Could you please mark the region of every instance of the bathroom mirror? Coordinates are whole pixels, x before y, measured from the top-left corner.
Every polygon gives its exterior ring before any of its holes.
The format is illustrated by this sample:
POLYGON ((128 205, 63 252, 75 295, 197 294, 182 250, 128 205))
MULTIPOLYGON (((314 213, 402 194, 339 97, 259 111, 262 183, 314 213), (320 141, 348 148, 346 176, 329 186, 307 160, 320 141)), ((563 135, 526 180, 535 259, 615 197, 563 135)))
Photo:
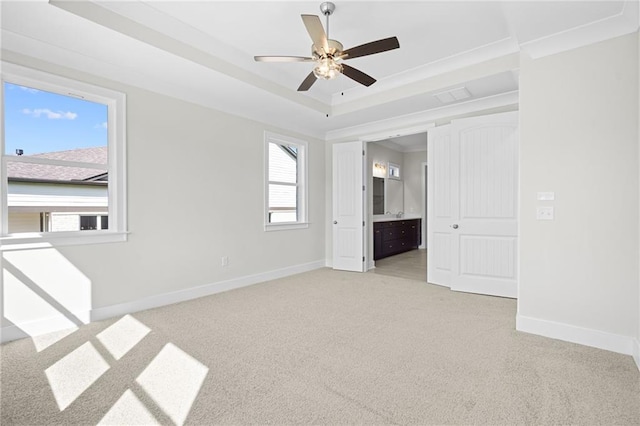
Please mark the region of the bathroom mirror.
POLYGON ((373 177, 372 194, 373 207, 372 209, 374 215, 383 215, 387 212, 394 214, 403 211, 404 201, 404 186, 401 180, 373 177))
POLYGON ((391 212, 392 214, 396 214, 404 210, 404 186, 402 180, 390 179, 386 179, 385 185, 386 187, 385 202, 385 212, 391 212))

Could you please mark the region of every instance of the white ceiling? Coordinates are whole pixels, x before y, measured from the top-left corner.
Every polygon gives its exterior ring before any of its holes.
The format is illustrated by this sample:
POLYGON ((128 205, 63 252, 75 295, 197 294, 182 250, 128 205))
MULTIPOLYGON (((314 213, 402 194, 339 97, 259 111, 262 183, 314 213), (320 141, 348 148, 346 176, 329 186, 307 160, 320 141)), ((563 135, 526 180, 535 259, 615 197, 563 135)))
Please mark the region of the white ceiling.
POLYGON ((35 0, 26 2, 1 1, 3 59, 19 54, 29 56, 190 101, 324 139, 341 139, 372 131, 385 133, 394 128, 415 126, 429 118, 517 102, 519 52, 539 57, 636 31, 640 15, 637 1, 500 2, 420 1, 336 1, 336 10, 330 19, 330 37, 343 43, 345 48, 396 35, 401 49, 352 60, 348 63, 379 80, 368 89, 342 76, 333 81, 317 81, 306 94, 295 90, 312 68, 311 63, 255 63, 253 55, 310 55, 311 42, 299 14, 318 14, 320 2, 172 1, 110 1, 76 2, 35 0), (432 94, 456 87, 466 87, 472 98, 444 105, 432 94))
POLYGON ((381 141, 373 142, 384 147, 401 152, 412 152, 427 151, 427 132, 421 132, 421 133, 389 138, 381 141))

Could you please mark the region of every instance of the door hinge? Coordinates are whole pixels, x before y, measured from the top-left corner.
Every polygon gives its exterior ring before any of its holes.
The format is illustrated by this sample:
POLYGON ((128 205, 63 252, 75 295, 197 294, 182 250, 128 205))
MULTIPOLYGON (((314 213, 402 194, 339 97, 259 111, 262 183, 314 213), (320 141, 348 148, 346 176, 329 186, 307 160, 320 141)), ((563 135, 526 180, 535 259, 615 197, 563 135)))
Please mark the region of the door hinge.
POLYGON ((363 228, 365 225, 365 221, 363 221, 362 224, 363 228))
POLYGON ((365 258, 363 255, 362 260, 364 262, 365 262, 365 258))
POLYGON ((365 191, 365 185, 363 185, 362 188, 363 191, 365 191))
POLYGON ((363 157, 365 154, 365 150, 362 151, 363 157))

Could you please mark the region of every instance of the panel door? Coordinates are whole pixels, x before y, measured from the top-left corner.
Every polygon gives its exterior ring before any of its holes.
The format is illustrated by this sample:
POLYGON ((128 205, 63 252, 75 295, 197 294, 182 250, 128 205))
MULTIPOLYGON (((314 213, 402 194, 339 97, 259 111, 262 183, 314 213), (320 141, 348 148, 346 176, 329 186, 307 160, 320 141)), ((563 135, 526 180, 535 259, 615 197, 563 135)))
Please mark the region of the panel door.
POLYGON ((449 287, 451 282, 452 264, 452 241, 453 203, 454 199, 453 192, 457 187, 457 183, 452 180, 457 175, 453 168, 457 166, 457 162, 452 161, 453 149, 451 142, 451 125, 445 125, 428 130, 428 154, 429 162, 427 182, 428 186, 427 209, 427 282, 449 287))
POLYGON ((364 203, 363 178, 363 142, 333 144, 333 268, 341 270, 364 272, 364 244, 363 207, 364 203))
POLYGON ((451 235, 452 253, 454 257, 452 264, 451 286, 453 290, 517 298, 517 283, 518 191, 518 137, 517 112, 460 120, 452 122, 451 142, 454 161, 451 172, 456 174, 457 185, 452 189, 453 207, 451 235))

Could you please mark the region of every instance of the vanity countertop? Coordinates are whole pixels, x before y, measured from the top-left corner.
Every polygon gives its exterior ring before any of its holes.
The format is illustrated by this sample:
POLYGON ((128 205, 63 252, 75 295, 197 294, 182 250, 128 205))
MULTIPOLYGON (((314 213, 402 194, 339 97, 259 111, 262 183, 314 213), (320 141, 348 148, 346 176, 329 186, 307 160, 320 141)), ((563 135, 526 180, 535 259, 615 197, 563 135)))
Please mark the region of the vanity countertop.
POLYGON ((415 214, 403 214, 402 217, 398 218, 395 214, 390 214, 392 215, 374 215, 373 218, 373 222, 382 222, 391 221, 404 220, 421 219, 421 215, 415 214))

